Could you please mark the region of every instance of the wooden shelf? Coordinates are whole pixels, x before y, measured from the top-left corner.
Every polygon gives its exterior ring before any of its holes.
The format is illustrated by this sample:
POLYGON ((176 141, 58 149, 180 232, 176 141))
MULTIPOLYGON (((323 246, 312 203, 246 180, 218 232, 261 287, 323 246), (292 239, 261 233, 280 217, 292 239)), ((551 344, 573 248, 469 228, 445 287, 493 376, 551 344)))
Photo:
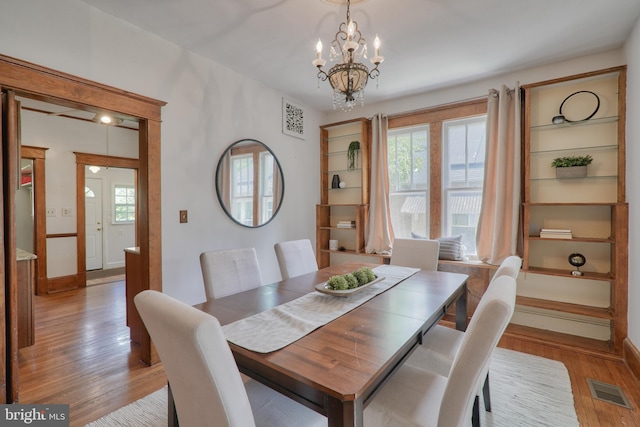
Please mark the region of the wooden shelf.
POLYGON ((536 267, 529 266, 528 268, 522 271, 533 273, 573 278, 578 279, 586 279, 606 281, 611 281, 615 279, 611 273, 598 273, 583 271, 583 276, 576 276, 572 275, 569 269, 564 270, 560 269, 555 269, 536 267))
POLYGON ((613 314, 609 308, 596 307, 570 303, 520 296, 518 296, 516 300, 517 305, 557 311, 591 317, 612 320, 613 318, 613 314))
MULTIPOLYGON (((508 333, 535 342, 554 343, 559 347, 596 354, 621 355, 627 334, 628 276, 628 205, 626 201, 625 115, 626 95, 626 66, 622 66, 523 86, 523 230, 523 272, 518 279, 520 292, 543 298, 517 297, 517 305, 549 311, 545 322, 509 326, 508 333), (558 107, 569 95, 581 90, 593 91, 610 102, 601 105, 594 118, 574 123, 550 124, 552 117, 558 114, 558 107), (560 181, 550 174, 548 161, 556 155, 569 156, 586 154, 594 156, 594 163, 587 177, 560 181), (566 259, 565 253, 580 252, 593 255, 580 276, 572 276, 570 266, 561 269, 566 259), (570 301, 572 296, 581 292, 598 293, 599 298, 608 298, 607 308, 558 301, 570 301), (554 317, 554 313, 584 316, 595 321, 593 328, 565 328, 563 316, 554 317), (542 228, 572 229, 573 239, 556 239, 540 237, 536 232, 542 228), (543 324, 552 325, 553 329, 573 331, 581 335, 591 335, 593 339, 567 333, 560 333, 533 327, 543 324), (605 341, 596 338, 610 338, 605 341)), ((528 318, 522 317, 520 323, 529 323, 528 318)))
POLYGON ((514 324, 510 324, 505 331, 505 335, 513 336, 524 341, 528 341, 557 347, 569 350, 606 357, 608 355, 619 361, 618 357, 613 355, 614 350, 610 341, 605 341, 587 338, 563 333, 524 326, 514 324))
POLYGON ((619 120, 618 116, 612 116, 608 117, 595 118, 589 120, 585 120, 574 122, 567 122, 560 124, 548 124, 531 126, 531 130, 537 131, 542 130, 558 129, 562 128, 575 127, 595 125, 605 123, 616 122, 619 120))
POLYGON ((611 238, 582 237, 574 236, 570 239, 563 239, 545 238, 537 236, 528 236, 528 240, 548 241, 561 242, 578 242, 601 243, 606 243, 610 244, 615 243, 615 240, 611 238))
POLYGON ((364 231, 368 215, 370 142, 371 132, 370 120, 362 118, 320 126, 320 203, 316 207, 316 256, 319 268, 328 267, 334 258, 332 255, 364 255, 364 231), (347 148, 352 140, 358 140, 360 144, 357 168, 351 170, 347 169, 347 148), (343 188, 331 188, 331 175, 339 174, 348 185, 343 188), (338 239, 341 247, 358 248, 342 251, 330 251, 328 247, 328 239, 338 239), (355 227, 351 228, 336 227, 338 220, 355 221, 355 227))

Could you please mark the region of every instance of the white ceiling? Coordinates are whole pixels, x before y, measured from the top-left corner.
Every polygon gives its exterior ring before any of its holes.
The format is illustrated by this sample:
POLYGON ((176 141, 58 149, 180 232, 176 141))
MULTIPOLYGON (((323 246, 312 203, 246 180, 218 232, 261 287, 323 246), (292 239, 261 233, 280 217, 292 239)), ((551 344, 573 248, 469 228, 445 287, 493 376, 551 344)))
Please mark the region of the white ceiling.
MULTIPOLYGON (((371 43, 377 32, 382 41, 381 55, 385 55, 378 90, 372 81, 365 92, 366 104, 445 87, 533 66, 621 47, 640 14, 640 0, 368 0, 354 4, 350 15, 358 24, 363 35, 371 43)), ((338 0, 81 0, 86 3, 183 47, 275 88, 301 103, 325 111, 332 109, 329 82, 323 82, 317 90, 316 69, 311 63, 315 56, 315 44, 320 37, 325 45, 324 58, 328 57, 328 45, 346 14, 346 6, 333 4, 338 0)))

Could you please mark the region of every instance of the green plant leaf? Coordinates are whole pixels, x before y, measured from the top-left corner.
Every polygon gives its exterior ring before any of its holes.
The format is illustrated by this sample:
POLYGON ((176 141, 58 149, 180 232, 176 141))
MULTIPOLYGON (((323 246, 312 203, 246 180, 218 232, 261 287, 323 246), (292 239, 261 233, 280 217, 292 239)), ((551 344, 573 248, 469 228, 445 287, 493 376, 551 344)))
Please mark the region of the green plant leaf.
POLYGON ((584 156, 572 156, 560 157, 556 158, 552 161, 551 166, 556 168, 561 167, 584 166, 591 164, 593 160, 592 156, 588 155, 584 156))

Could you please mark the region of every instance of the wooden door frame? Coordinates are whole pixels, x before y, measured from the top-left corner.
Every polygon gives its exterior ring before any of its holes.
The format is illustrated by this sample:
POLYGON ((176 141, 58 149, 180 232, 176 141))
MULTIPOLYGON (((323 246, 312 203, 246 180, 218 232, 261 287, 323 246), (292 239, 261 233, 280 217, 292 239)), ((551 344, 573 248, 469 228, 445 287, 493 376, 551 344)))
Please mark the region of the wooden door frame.
POLYGON ((42 288, 46 288, 47 275, 46 270, 47 255, 46 252, 46 185, 45 162, 47 148, 25 146, 21 146, 21 159, 29 159, 33 161, 33 182, 34 226, 34 253, 37 255, 35 281, 36 294, 43 294, 42 288))
MULTIPOLYGON (((139 169, 137 186, 138 218, 136 225, 136 234, 140 251, 140 286, 144 289, 162 290, 161 203, 161 149, 160 144, 161 108, 165 102, 139 95, 0 54, 0 87, 14 90, 17 95, 71 108, 95 112, 105 110, 139 119, 139 169)), ((140 346, 141 358, 145 363, 152 364, 159 362, 157 353, 151 344, 149 336, 145 333, 140 346)), ((12 338, 5 335, 2 339, 5 343, 12 338)), ((6 299, 2 304, 8 305, 6 299)))
MULTIPOLYGON (((139 159, 74 152, 76 156, 76 180, 77 244, 77 264, 78 284, 81 286, 86 286, 86 222, 85 213, 86 211, 84 187, 85 189, 86 166, 92 165, 104 167, 112 167, 134 169, 134 182, 137 182, 139 165, 139 159)), ((135 246, 139 246, 137 231, 136 233, 135 246)))

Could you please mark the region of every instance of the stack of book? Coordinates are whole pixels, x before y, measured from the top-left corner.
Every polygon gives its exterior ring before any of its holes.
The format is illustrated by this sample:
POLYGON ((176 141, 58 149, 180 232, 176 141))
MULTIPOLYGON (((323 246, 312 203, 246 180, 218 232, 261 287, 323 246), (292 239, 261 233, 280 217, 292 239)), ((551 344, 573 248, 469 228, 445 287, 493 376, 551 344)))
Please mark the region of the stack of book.
POLYGON ((355 228, 356 224, 355 220, 353 221, 338 221, 337 226, 337 228, 355 228))
POLYGON ((540 238, 561 239, 572 239, 572 234, 571 230, 561 229, 546 229, 542 228, 540 232, 540 238))

